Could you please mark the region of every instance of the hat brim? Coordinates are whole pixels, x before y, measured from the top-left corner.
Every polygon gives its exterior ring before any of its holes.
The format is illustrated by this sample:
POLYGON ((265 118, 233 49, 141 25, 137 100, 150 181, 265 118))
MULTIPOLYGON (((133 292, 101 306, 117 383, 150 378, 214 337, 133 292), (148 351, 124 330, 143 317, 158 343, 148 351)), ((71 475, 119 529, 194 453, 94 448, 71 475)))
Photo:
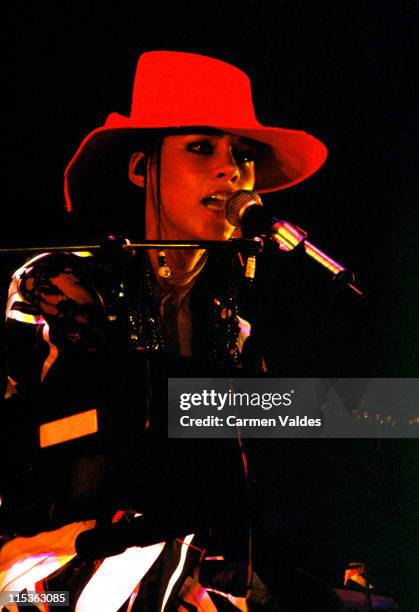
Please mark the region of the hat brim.
MULTIPOLYGON (((270 192, 288 188, 305 180, 321 167, 327 156, 327 148, 321 141, 304 131, 263 126, 259 124, 254 127, 243 128, 213 125, 209 127, 244 137, 268 146, 261 147, 255 163, 255 171, 256 177, 255 190, 262 193, 270 192)), ((125 127, 108 127, 104 125, 87 135, 65 170, 65 194, 67 210, 72 211, 72 199, 73 185, 80 180, 87 180, 91 169, 97 176, 99 167, 107 174, 113 172, 117 158, 123 161, 125 178, 130 154, 147 142, 157 131, 162 132, 166 129, 173 131, 174 127, 149 128, 129 126, 125 127)), ((129 119, 118 114, 120 125, 129 119)), ((186 125, 178 127, 184 129, 186 125)))
POLYGON ((272 127, 263 127, 252 129, 227 129, 228 132, 242 136, 267 145, 260 157, 256 162, 256 181, 255 190, 263 193, 280 190, 290 187, 304 180, 316 172, 325 162, 327 155, 327 148, 321 141, 306 132, 297 130, 290 130, 272 127))

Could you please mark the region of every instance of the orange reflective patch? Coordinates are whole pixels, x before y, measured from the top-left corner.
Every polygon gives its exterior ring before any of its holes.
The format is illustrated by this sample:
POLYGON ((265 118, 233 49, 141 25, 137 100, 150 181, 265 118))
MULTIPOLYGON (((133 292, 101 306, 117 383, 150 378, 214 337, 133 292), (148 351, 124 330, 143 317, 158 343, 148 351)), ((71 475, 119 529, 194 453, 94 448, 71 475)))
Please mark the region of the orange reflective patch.
POLYGON ((97 413, 96 408, 43 424, 39 426, 40 442, 40 447, 43 448, 75 439, 91 434, 96 433, 98 429, 97 413))

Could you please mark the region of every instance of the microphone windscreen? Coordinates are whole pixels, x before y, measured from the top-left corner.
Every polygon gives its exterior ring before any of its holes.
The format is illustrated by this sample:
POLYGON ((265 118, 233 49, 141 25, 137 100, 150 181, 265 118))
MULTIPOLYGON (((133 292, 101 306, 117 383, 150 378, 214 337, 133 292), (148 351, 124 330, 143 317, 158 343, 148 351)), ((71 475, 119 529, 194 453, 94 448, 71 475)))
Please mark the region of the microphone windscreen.
POLYGON ((240 190, 233 193, 231 197, 227 200, 226 207, 226 218, 230 224, 236 227, 240 227, 242 214, 250 206, 262 206, 262 202, 260 196, 254 191, 240 190))

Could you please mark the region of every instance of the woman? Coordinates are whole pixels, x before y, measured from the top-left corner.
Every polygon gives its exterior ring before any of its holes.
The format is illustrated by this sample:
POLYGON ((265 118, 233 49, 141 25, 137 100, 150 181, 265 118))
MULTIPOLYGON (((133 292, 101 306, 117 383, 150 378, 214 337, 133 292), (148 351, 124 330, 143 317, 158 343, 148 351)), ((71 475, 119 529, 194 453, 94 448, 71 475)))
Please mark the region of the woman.
MULTIPOLYGON (((133 255, 123 241, 108 238, 95 258, 82 258, 72 253, 44 254, 29 261, 14 274, 8 301, 9 343, 9 396, 40 397, 45 407, 44 421, 55 422, 49 407, 59 405, 61 412, 76 406, 82 411, 93 402, 106 406, 111 433, 110 456, 103 451, 103 441, 96 453, 71 468, 65 459, 72 490, 61 497, 48 518, 32 522, 24 537, 8 541, 1 551, 2 582, 8 590, 27 588, 64 564, 47 589, 70 590, 72 610, 115 610, 226 609, 229 604, 245 611, 250 563, 240 533, 246 527, 244 491, 237 450, 225 445, 215 448, 192 440, 187 446, 165 438, 166 376, 229 375, 239 366, 246 326, 237 315, 237 279, 242 275, 240 258, 216 253, 210 259, 206 249, 150 249, 133 255), (98 569, 75 555, 74 542, 77 535, 93 526, 98 513, 97 541, 107 540, 111 518, 126 521, 141 512, 148 538, 123 545, 119 556, 105 558, 98 569), (38 557, 41 550, 55 563, 43 569, 38 557), (24 573, 16 572, 16 564, 25 560, 24 573), (224 523, 224 531, 214 533, 214 524, 224 523), (215 556, 222 565, 220 570, 214 567, 215 556)), ((254 116, 249 79, 239 69, 215 59, 187 53, 156 51, 139 56, 130 117, 111 114, 105 124, 86 137, 65 172, 66 209, 76 216, 89 211, 83 222, 92 231, 99 228, 132 238, 127 232, 153 240, 228 240, 236 230, 225 217, 226 202, 239 190, 275 191, 301 182, 319 168, 327 155, 323 143, 301 131, 263 127, 254 116)), ((104 543, 101 553, 91 553, 92 559, 112 554, 104 543)))

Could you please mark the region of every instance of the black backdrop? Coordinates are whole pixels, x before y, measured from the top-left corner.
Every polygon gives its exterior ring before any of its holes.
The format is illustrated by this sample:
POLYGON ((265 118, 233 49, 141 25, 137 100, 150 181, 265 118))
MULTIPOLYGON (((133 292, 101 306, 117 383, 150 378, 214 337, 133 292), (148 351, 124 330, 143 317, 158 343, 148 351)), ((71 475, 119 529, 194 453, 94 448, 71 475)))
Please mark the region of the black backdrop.
MULTIPOLYGON (((413 146, 415 97, 414 64, 417 16, 412 3, 279 1, 275 2, 132 2, 27 2, 2 11, 2 120, 3 160, 1 240, 7 246, 59 241, 65 237, 62 189, 63 169, 84 135, 102 122, 110 111, 129 112, 132 80, 139 52, 155 49, 180 50, 208 54, 233 63, 251 75, 257 114, 262 123, 304 129, 321 138, 329 147, 329 160, 313 178, 289 190, 265 197, 266 206, 310 231, 311 240, 354 270, 359 284, 369 296, 365 305, 328 287, 315 270, 296 261, 292 274, 275 257, 263 263, 258 277, 259 305, 254 317, 274 372, 297 376, 415 376, 418 370, 417 341, 417 213, 414 204, 413 146)), ((331 441, 296 441, 256 444, 254 454, 257 500, 255 507, 256 556, 263 572, 273 571, 277 560, 294 564, 338 585, 342 563, 355 557, 370 561, 379 591, 413 602, 414 594, 414 505, 419 485, 414 483, 417 446, 411 441, 331 441)), ((2 288, 19 258, 1 256, 2 288)))

